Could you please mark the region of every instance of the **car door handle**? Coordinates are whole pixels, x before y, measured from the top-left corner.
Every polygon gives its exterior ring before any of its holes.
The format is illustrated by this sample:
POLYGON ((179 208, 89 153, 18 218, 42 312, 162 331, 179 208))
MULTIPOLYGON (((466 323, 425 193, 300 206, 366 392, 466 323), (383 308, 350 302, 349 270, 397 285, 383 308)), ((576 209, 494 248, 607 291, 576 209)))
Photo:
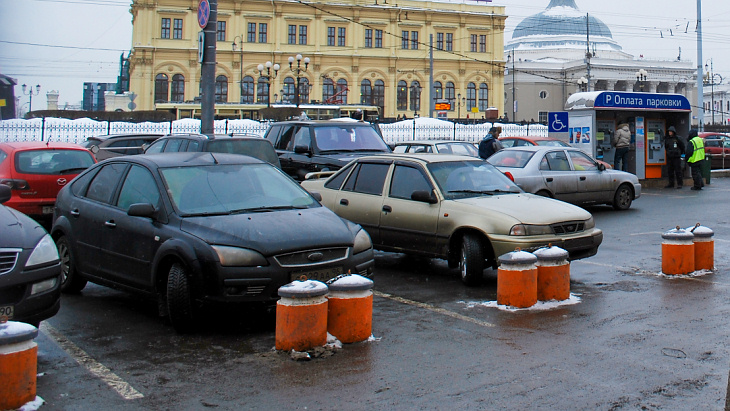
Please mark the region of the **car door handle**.
POLYGON ((392 212, 392 207, 388 205, 384 205, 382 208, 382 211, 387 212, 392 212))
POLYGON ((553 182, 553 178, 546 178, 546 181, 549 182, 553 182))
POLYGON ((72 216, 76 217, 80 216, 80 211, 77 209, 73 209, 75 210, 70 210, 70 212, 69 212, 72 216))
POLYGON ((345 205, 345 206, 349 205, 349 201, 346 199, 341 199, 340 202, 341 205, 345 205))
POLYGON ((586 177, 584 176, 582 176, 578 178, 582 181, 585 181, 586 179, 586 177))
POLYGON ((113 220, 109 220, 104 223, 105 226, 110 228, 114 228, 116 227, 116 223, 113 222, 113 220))

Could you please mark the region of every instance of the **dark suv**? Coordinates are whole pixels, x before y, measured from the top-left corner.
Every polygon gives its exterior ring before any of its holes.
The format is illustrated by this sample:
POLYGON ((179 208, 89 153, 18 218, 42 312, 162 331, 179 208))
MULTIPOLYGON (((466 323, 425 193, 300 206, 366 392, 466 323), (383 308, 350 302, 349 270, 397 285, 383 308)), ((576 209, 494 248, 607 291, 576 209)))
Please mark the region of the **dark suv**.
POLYGON ((80 145, 90 150, 99 162, 108 158, 125 155, 132 155, 144 153, 144 146, 148 145, 164 134, 116 134, 114 135, 106 135, 91 137, 80 145))
POLYGON ((377 153, 389 153, 391 150, 373 124, 365 122, 358 122, 330 120, 328 121, 289 121, 274 123, 267 131, 264 137, 272 143, 279 157, 282 169, 297 180, 303 181, 307 173, 313 172, 338 170, 355 158, 365 155, 377 153))
POLYGON ((238 154, 247 155, 269 163, 279 168, 281 168, 277 155, 271 143, 257 135, 249 134, 216 135, 212 138, 201 134, 174 134, 162 137, 149 146, 145 151, 146 154, 156 153, 177 152, 208 152, 238 154))

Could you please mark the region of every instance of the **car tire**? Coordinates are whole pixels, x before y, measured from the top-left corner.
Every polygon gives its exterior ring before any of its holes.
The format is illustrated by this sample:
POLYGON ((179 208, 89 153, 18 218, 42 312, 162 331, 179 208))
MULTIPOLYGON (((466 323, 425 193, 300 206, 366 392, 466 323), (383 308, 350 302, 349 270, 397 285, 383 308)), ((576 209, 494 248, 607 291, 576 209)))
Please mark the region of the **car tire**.
POLYGON ((616 191, 614 197, 613 204, 613 208, 617 210, 625 210, 629 209, 632 203, 633 197, 633 193, 631 188, 627 184, 622 184, 616 191))
POLYGON ((545 190, 541 190, 537 192, 536 195, 548 198, 552 198, 553 197, 549 191, 545 190))
POLYGON ((476 236, 472 234, 464 234, 462 241, 459 266, 462 282, 469 286, 475 286, 480 284, 482 279, 484 267, 484 253, 481 240, 476 236))
POLYGON ((168 276, 166 294, 167 305, 170 321, 174 329, 179 333, 186 333, 193 330, 193 303, 190 290, 190 285, 188 271, 186 267, 179 263, 174 263, 170 269, 168 276))
POLYGON ((72 254, 66 236, 61 236, 56 240, 56 244, 61 262, 61 281, 60 290, 64 293, 78 293, 86 286, 87 280, 81 277, 76 269, 72 254))

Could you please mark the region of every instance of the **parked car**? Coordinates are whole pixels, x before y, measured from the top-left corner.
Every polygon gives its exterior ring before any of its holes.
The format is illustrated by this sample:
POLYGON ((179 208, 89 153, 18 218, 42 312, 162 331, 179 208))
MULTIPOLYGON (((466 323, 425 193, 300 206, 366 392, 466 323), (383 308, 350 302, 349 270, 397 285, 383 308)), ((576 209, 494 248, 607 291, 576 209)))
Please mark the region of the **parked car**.
POLYGON ((393 145, 393 153, 430 153, 447 154, 466 155, 474 157, 478 157, 478 149, 471 142, 447 140, 417 140, 413 141, 400 142, 393 145))
POLYGON ((511 176, 524 191, 580 205, 591 204, 608 204, 619 210, 629 209, 633 200, 641 196, 641 185, 634 174, 616 170, 609 170, 578 148, 547 146, 523 146, 506 149, 494 154, 487 161, 511 176))
POLYGON ((75 144, 47 142, 10 142, 0 144, 0 183, 10 187, 14 195, 4 204, 36 219, 50 219, 53 213, 53 209, 59 190, 81 172, 96 162, 95 158, 89 151, 75 144))
POLYGON ((210 152, 236 154, 248 155, 269 163, 281 169, 281 166, 277 154, 272 145, 268 140, 264 139, 257 135, 249 134, 221 135, 216 135, 212 138, 201 134, 180 134, 178 135, 168 135, 159 139, 146 148, 145 153, 150 154, 166 152, 210 152))
POLYGON ((712 132, 704 132, 699 134, 704 140, 706 156, 709 156, 711 160, 711 169, 726 169, 730 168, 730 136, 724 134, 712 132))
MULTIPOLYGON (((40 224, 18 211, 0 204, 0 286, 0 317, 9 320, 26 322, 38 326, 41 321, 51 317, 57 313, 60 307, 61 265, 56 247, 52 239, 40 224)), ((0 203, 6 203, 11 197, 11 190, 8 186, 0 184, 0 203)))
POLYGON ((144 146, 149 145, 164 134, 116 134, 114 135, 106 135, 91 137, 81 144, 92 152, 99 161, 118 156, 140 154, 144 152, 144 146))
MULTIPOLYGON (((499 139, 505 148, 527 146, 543 146, 566 147, 572 147, 571 145, 564 141, 557 139, 547 137, 527 136, 511 136, 509 137, 500 137, 499 139)), ((606 169, 614 169, 612 164, 599 159, 593 159, 597 162, 603 165, 606 169)))
POLYGON ((359 158, 328 178, 306 180, 301 183, 304 188, 322 196, 322 203, 340 216, 358 223, 368 231, 376 249, 447 259, 450 267, 460 267, 462 281, 469 285, 479 284, 486 266, 496 267, 498 257, 517 248, 530 251, 551 244, 566 249, 573 260, 595 255, 603 237, 602 231, 597 229, 590 213, 574 205, 525 193, 496 168, 484 161, 467 156, 420 154, 392 154, 359 158))
POLYGON ((249 156, 187 152, 120 157, 100 163, 85 172, 59 194, 52 233, 63 262, 64 280, 61 287, 63 292, 79 292, 89 281, 142 294, 158 301, 162 314, 167 314, 176 331, 184 332, 192 329, 199 303, 237 304, 276 301, 278 288, 295 280, 305 278, 325 281, 340 274, 349 273, 371 276, 374 265, 372 243, 367 233, 359 226, 336 216, 279 169, 249 156))
POLYGON ((287 121, 271 124, 264 137, 272 143, 279 157, 283 170, 297 180, 304 180, 307 173, 338 170, 353 159, 365 155, 376 153, 389 153, 391 150, 373 125, 366 122, 336 121, 287 121))

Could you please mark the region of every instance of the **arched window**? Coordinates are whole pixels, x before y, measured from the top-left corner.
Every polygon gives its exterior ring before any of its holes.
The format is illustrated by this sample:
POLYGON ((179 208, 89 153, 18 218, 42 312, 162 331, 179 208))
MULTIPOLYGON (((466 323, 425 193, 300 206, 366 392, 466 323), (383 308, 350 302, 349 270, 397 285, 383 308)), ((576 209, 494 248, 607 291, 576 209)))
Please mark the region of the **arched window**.
POLYGON ((379 106, 382 109, 384 109, 385 99, 385 84, 383 80, 379 79, 375 81, 375 86, 373 92, 373 105, 379 106))
POLYGON ((171 101, 176 102, 184 102, 185 83, 185 79, 183 75, 179 74, 175 74, 172 78, 171 97, 171 101))
POLYGON ((293 103, 295 100, 295 91, 296 87, 295 85, 295 81, 293 77, 285 77, 284 82, 282 93, 282 102, 293 103))
POLYGON ((302 76, 299 80, 299 95, 300 99, 299 100, 300 104, 305 104, 309 103, 310 87, 308 79, 302 76))
POLYGON ((154 100, 157 104, 157 102, 166 102, 169 100, 168 89, 169 88, 168 77, 166 74, 158 74, 155 79, 155 85, 154 100))
POLYGON ((343 78, 342 78, 337 81, 337 86, 338 100, 338 104, 347 104, 348 102, 348 92, 349 90, 347 80, 343 78))
POLYGON ((228 81, 227 77, 223 75, 216 76, 215 87, 215 102, 225 103, 228 99, 228 81))
POLYGON ((397 95, 397 110, 408 110, 408 91, 407 93, 408 87, 406 81, 401 80, 398 82, 397 95))
POLYGON ((368 104, 368 105, 372 104, 372 86, 370 80, 364 79, 366 80, 362 80, 360 93, 361 95, 361 99, 360 103, 363 104, 368 104))
POLYGON ((410 88, 410 110, 415 112, 420 110, 420 106, 421 88, 419 81, 412 81, 410 88))
POLYGON ((269 90, 268 77, 264 76, 259 77, 257 85, 257 94, 256 99, 257 103, 261 103, 266 104, 269 102, 269 90))
POLYGON ((444 96, 444 98, 448 100, 451 104, 451 111, 454 111, 456 107, 456 103, 455 99, 456 97, 455 90, 455 86, 453 82, 447 82, 446 85, 444 96))
POLYGON ((241 102, 251 104, 255 102, 254 95, 255 95, 254 80, 252 76, 247 76, 243 78, 242 85, 242 89, 241 94, 242 92, 241 102))
POLYGON ((488 94, 488 85, 485 83, 481 83, 479 87, 479 93, 478 97, 479 105, 479 111, 486 111, 489 106, 488 94))
POLYGON ((323 79, 322 92, 322 98, 323 102, 330 104, 335 103, 334 99, 335 92, 335 88, 333 79, 328 78, 323 79))
POLYGON ((434 97, 432 97, 436 100, 437 99, 443 99, 443 92, 442 83, 437 81, 433 84, 434 97))
POLYGON ((471 82, 467 84, 467 94, 466 99, 467 97, 466 107, 467 111, 471 111, 472 107, 476 107, 476 87, 475 83, 471 82))

